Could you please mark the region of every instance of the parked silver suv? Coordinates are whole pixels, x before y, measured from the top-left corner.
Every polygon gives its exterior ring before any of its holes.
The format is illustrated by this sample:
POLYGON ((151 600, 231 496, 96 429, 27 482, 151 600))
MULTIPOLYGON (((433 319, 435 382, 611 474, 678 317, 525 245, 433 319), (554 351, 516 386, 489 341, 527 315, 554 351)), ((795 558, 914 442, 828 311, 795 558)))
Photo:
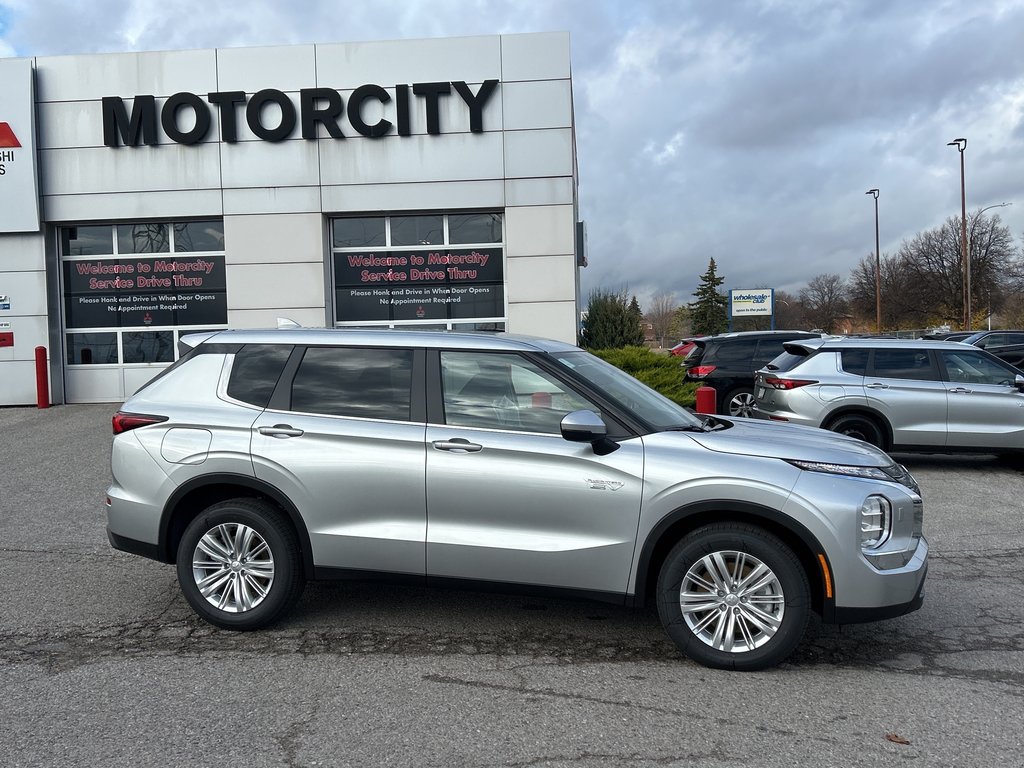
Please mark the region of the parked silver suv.
POLYGON ((200 616, 219 627, 254 630, 280 618, 295 604, 306 580, 389 574, 427 583, 486 584, 522 590, 548 589, 629 604, 655 602, 667 632, 685 654, 707 666, 752 670, 778 663, 799 643, 812 609, 829 622, 858 622, 902 615, 921 605, 928 550, 922 531, 923 502, 915 480, 884 453, 858 440, 746 419, 699 418, 604 361, 565 343, 503 335, 289 329, 274 331, 226 331, 183 340, 193 349, 123 405, 113 419, 112 484, 108 491, 108 533, 113 547, 176 565, 182 593, 200 616))
POLYGON ((1020 371, 987 352, 964 343, 917 340, 855 338, 828 338, 787 342, 784 353, 756 374, 754 417, 782 422, 821 427, 861 439, 886 450, 967 451, 1003 452, 1024 451, 1024 378, 1020 371))

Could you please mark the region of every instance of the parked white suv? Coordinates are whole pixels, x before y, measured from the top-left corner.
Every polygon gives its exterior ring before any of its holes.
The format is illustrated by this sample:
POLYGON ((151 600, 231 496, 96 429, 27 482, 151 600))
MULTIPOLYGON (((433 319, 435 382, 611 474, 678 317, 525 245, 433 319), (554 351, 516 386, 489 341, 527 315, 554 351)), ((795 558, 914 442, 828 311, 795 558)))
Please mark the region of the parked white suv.
POLYGON ((788 342, 784 353, 756 373, 754 417, 780 422, 821 427, 861 439, 885 450, 1024 452, 1024 378, 1019 370, 983 350, 960 342, 836 337, 788 342))
POLYGON ((929 547, 922 535, 923 501, 914 478, 881 451, 854 439, 745 419, 699 418, 607 363, 565 343, 504 335, 295 329, 274 331, 228 331, 184 339, 193 349, 129 400, 113 419, 112 484, 108 491, 108 534, 113 547, 176 565, 182 592, 199 616, 222 628, 256 629, 280 618, 294 605, 307 579, 351 578, 383 573, 429 584, 495 585, 522 590, 544 589, 630 604, 656 603, 667 632, 683 652, 704 665, 755 670, 783 660, 801 640, 811 610, 828 622, 868 621, 900 615, 921 606, 929 547))

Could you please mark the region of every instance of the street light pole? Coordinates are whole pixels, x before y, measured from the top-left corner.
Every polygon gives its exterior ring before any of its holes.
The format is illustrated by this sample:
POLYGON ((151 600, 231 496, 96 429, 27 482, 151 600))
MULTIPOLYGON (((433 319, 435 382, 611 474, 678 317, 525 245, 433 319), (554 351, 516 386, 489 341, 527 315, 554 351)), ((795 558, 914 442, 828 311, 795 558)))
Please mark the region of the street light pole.
POLYGON ((966 215, 965 175, 964 154, 967 144, 967 138, 958 138, 946 144, 949 146, 956 146, 960 154, 960 170, 962 210, 961 223, 961 236, 964 294, 963 302, 964 306, 964 330, 971 331, 971 295, 970 254, 968 250, 966 215))
POLYGON ((875 221, 875 287, 876 309, 876 333, 881 334, 882 329, 881 314, 880 271, 879 227, 878 207, 879 189, 874 187, 865 193, 872 195, 874 199, 875 221))

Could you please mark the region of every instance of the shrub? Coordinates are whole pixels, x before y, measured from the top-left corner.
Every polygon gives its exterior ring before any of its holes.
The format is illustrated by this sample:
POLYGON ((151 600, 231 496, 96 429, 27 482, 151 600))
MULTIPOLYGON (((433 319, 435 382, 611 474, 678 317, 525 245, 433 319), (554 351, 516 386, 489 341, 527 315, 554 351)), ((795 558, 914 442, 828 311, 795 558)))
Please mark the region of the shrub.
POLYGON ((694 407, 697 383, 685 381, 679 358, 654 352, 646 347, 628 346, 623 348, 594 350, 589 350, 594 354, 631 375, 670 399, 684 406, 694 407))

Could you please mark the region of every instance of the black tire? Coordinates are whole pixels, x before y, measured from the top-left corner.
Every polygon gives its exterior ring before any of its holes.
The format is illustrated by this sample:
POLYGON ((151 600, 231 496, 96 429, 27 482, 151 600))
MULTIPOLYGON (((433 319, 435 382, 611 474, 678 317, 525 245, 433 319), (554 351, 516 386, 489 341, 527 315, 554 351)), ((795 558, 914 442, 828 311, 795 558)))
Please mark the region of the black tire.
POLYGON ((184 596, 196 613, 210 623, 222 628, 236 630, 252 630, 264 627, 283 617, 295 605, 305 587, 300 552, 295 533, 276 506, 261 499, 239 498, 215 504, 204 510, 186 529, 177 551, 177 576, 184 596), (199 585, 206 581, 206 595, 199 585))
POLYGON ((857 438, 884 450, 886 449, 886 440, 884 431, 877 421, 867 416, 859 414, 848 414, 839 417, 829 424, 828 429, 835 432, 857 438))
POLYGON ((729 391, 723 399, 722 415, 736 417, 744 417, 748 418, 753 417, 754 395, 753 387, 738 387, 729 391))
POLYGON ((810 590, 806 574, 793 551, 777 537, 754 525, 721 523, 705 526, 690 533, 673 548, 662 565, 657 584, 657 599, 659 616, 666 631, 680 651, 699 664, 713 668, 752 671, 774 666, 789 656, 804 636, 810 611, 810 590), (722 584, 726 589, 712 590, 713 582, 700 579, 710 575, 709 567, 727 578, 738 577, 738 582, 722 584), (690 595, 690 610, 683 612, 684 594, 690 595), (755 579, 744 589, 744 577, 755 579), (770 621, 757 625, 766 616, 770 621))

